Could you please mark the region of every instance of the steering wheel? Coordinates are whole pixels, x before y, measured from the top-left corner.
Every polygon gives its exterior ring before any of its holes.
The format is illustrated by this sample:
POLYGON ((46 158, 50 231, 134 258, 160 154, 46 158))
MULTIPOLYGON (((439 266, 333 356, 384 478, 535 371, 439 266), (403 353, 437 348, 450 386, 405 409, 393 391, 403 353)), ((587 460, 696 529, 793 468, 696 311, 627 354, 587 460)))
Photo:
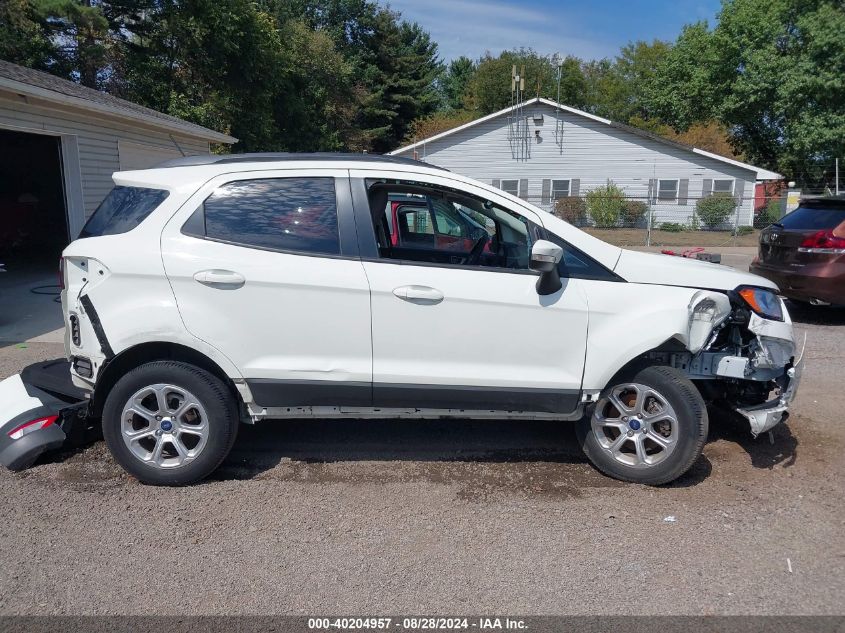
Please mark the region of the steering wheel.
POLYGON ((484 249, 490 239, 488 235, 485 233, 476 241, 467 257, 467 265, 477 265, 484 249))

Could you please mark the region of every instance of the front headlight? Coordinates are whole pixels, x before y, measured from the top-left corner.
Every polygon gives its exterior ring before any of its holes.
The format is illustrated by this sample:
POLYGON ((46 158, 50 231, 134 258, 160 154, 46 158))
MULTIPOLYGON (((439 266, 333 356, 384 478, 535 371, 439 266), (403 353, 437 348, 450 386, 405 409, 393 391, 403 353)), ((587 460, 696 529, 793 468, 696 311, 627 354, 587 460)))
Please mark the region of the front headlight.
POLYGON ((737 291, 749 308, 761 317, 772 320, 783 321, 784 317, 781 301, 775 293, 770 290, 756 287, 739 287, 737 291))

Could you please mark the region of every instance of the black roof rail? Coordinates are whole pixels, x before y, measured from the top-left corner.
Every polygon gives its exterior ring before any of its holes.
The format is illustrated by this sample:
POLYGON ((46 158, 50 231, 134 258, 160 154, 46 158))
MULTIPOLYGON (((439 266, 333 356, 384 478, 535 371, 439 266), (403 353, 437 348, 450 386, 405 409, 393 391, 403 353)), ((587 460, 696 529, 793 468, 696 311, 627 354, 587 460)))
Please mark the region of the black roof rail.
POLYGON ((165 161, 154 166, 154 168, 162 168, 224 164, 250 163, 257 162, 313 161, 353 161, 421 166, 448 171, 444 168, 408 158, 388 155, 356 153, 336 153, 328 152, 306 153, 284 152, 282 153, 251 153, 216 155, 206 155, 188 156, 165 161))

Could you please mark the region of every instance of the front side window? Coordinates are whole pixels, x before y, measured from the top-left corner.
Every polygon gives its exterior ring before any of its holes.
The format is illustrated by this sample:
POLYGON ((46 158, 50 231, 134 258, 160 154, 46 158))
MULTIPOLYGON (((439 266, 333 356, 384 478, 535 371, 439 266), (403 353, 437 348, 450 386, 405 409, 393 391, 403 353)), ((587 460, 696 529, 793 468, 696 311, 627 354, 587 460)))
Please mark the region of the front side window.
POLYGON ((392 185, 380 181, 371 185, 369 196, 378 208, 371 208, 381 258, 426 263, 523 270, 528 270, 530 250, 542 229, 521 216, 485 201, 457 193, 453 195, 438 188, 414 183, 398 182, 392 185), (383 211, 380 202, 385 196, 388 202, 383 211), (415 200, 408 201, 408 190, 412 190, 415 200), (403 198, 403 202, 389 202, 403 198))
POLYGON ((340 254, 334 179, 325 177, 304 177, 300 178, 274 178, 234 181, 218 187, 188 221, 183 228, 183 233, 241 245, 275 250, 327 254, 340 254))
POLYGON ((660 179, 658 182, 658 186, 657 197, 658 201, 671 202, 676 202, 678 195, 678 187, 679 181, 676 179, 660 179))
POLYGON ((570 180, 552 180, 552 201, 562 198, 570 197, 570 180))
POLYGON ((137 226, 153 212, 168 196, 170 192, 159 189, 123 186, 116 186, 109 193, 85 224, 79 236, 81 238, 120 234, 128 232, 137 226))
POLYGON ((734 186, 734 180, 730 179, 718 179, 713 181, 713 193, 724 193, 733 194, 734 186))
POLYGON ((512 180, 501 180, 501 189, 507 193, 515 196, 519 195, 519 179, 514 179, 512 180))

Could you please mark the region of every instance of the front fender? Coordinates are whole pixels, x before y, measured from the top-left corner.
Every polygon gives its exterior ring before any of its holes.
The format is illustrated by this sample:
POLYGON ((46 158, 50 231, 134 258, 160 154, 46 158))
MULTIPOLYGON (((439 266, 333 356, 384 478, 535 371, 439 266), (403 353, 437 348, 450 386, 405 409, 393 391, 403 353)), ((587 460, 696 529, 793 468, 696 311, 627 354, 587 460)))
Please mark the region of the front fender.
POLYGON ((633 360, 673 339, 690 352, 699 351, 713 327, 709 322, 704 326, 692 319, 696 306, 714 304, 714 320, 726 317, 731 308, 726 296, 721 293, 690 288, 631 283, 603 284, 596 282, 596 286, 588 290, 590 315, 583 385, 585 391, 602 390, 618 371, 633 360))

